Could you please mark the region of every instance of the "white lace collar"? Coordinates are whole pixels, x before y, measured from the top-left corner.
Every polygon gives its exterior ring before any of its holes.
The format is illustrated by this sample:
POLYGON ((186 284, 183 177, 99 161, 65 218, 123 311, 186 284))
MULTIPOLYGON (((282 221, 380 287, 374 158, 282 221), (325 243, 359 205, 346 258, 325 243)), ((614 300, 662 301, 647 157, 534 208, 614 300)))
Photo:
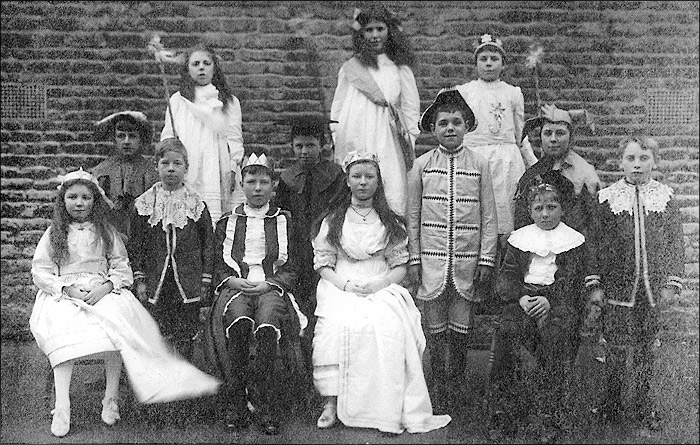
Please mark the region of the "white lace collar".
POLYGON ((162 229, 167 232, 167 226, 172 224, 173 226, 181 229, 185 227, 188 218, 194 221, 198 221, 201 216, 205 206, 204 202, 196 192, 186 185, 179 189, 171 192, 164 189, 161 182, 157 182, 147 191, 135 200, 135 206, 139 215, 144 216, 150 216, 148 221, 151 226, 155 226, 162 221, 162 229))
POLYGON ((566 225, 564 222, 560 222, 556 228, 551 230, 543 230, 533 224, 523 227, 513 232, 508 239, 508 243, 522 251, 534 253, 541 257, 545 257, 551 253, 557 254, 568 251, 583 244, 586 239, 582 234, 566 225))
MULTIPOLYGON (((624 179, 622 179, 604 189, 600 190, 598 197, 600 203, 608 202, 613 213, 618 214, 626 212, 632 216, 635 196, 635 185, 629 183, 624 179)), ((645 216, 649 211, 660 212, 665 211, 667 203, 673 195, 673 189, 652 179, 645 184, 638 186, 639 190, 639 195, 645 211, 645 216)))

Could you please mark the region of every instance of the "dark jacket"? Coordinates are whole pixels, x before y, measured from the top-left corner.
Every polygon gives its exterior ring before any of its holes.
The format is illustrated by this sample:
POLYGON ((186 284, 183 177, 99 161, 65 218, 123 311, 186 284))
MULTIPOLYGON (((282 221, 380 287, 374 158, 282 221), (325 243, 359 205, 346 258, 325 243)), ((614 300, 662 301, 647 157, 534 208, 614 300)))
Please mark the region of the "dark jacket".
POLYGON ((167 232, 163 230, 162 221, 152 227, 148 222, 149 216, 141 216, 133 209, 131 221, 132 235, 129 239, 127 247, 135 279, 145 277, 150 302, 156 305, 161 295, 161 289, 168 267, 171 267, 180 296, 184 303, 199 303, 203 305, 211 304, 211 292, 204 296, 200 296, 201 285, 210 285, 214 266, 215 243, 209 210, 205 207, 197 221, 188 218, 187 224, 181 229, 170 226, 167 232))
MULTIPOLYGON (((279 287, 282 292, 294 291, 298 278, 297 264, 294 252, 289 249, 291 238, 289 228, 291 224, 291 219, 289 213, 271 205, 265 216, 264 226, 265 236, 265 257, 262 263, 266 281, 279 287)), ((245 245, 248 218, 244 210, 244 204, 240 204, 234 211, 221 217, 216 226, 215 235, 216 241, 214 283, 217 288, 228 277, 234 277, 247 278, 249 269, 246 259, 245 245)))

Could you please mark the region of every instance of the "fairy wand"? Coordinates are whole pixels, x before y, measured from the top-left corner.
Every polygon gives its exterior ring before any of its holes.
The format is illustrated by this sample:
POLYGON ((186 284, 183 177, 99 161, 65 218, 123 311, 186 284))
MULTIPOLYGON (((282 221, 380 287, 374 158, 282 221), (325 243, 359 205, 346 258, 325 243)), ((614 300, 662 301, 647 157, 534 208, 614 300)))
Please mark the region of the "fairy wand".
POLYGON ((174 136, 178 139, 173 116, 169 101, 170 97, 165 70, 165 63, 172 63, 179 64, 184 63, 184 55, 180 54, 176 56, 174 52, 166 50, 160 41, 160 37, 156 32, 152 37, 148 44, 149 51, 153 53, 156 61, 158 62, 162 78, 167 106, 174 136))

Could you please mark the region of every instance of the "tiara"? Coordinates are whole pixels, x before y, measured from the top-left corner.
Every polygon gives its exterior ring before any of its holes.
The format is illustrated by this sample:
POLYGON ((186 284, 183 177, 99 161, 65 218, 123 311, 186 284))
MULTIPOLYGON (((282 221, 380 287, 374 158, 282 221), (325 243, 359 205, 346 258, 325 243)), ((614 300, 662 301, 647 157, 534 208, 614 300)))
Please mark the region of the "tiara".
POLYGON ((243 168, 254 165, 260 165, 267 168, 272 170, 272 169, 265 154, 263 153, 259 156, 253 153, 247 158, 247 162, 244 162, 243 168))
POLYGON ((85 171, 80 167, 79 169, 65 175, 58 175, 57 179, 61 182, 56 189, 61 190, 65 182, 73 180, 85 180, 94 183, 105 201, 106 201, 110 208, 114 208, 114 205, 110 199, 106 195, 104 191, 99 184, 95 176, 90 173, 85 171))
POLYGON ((373 153, 353 151, 349 152, 343 161, 343 170, 346 171, 351 164, 362 161, 368 161, 373 162, 378 165, 379 161, 378 157, 373 153))
POLYGON ((492 46, 496 46, 504 55, 505 51, 502 45, 501 39, 493 36, 493 35, 487 33, 482 35, 479 40, 474 43, 475 53, 483 47, 488 45, 492 46))

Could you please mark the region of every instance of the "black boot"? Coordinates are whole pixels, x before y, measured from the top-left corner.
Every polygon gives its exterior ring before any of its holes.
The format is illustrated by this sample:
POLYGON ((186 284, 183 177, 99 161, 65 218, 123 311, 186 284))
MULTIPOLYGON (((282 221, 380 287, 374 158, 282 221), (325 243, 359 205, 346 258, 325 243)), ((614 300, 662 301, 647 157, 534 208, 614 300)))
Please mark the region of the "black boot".
POLYGON ((262 432, 269 435, 276 435, 280 433, 280 425, 277 402, 280 397, 279 389, 274 374, 275 363, 277 358, 277 333, 272 327, 265 327, 258 330, 256 334, 256 344, 257 342, 255 363, 256 375, 256 391, 259 410, 258 424, 262 432))
POLYGON ((236 430, 240 430, 247 427, 252 421, 252 417, 248 405, 247 391, 250 336, 250 324, 243 319, 233 325, 229 331, 229 337, 227 343, 233 380, 226 383, 224 396, 227 407, 225 408, 224 419, 227 426, 236 430))
POLYGON ((448 377, 447 366, 448 340, 447 331, 441 333, 428 335, 427 339, 430 357, 431 376, 428 382, 428 386, 434 413, 439 414, 447 413, 449 410, 449 397, 447 389, 447 379, 448 377))

